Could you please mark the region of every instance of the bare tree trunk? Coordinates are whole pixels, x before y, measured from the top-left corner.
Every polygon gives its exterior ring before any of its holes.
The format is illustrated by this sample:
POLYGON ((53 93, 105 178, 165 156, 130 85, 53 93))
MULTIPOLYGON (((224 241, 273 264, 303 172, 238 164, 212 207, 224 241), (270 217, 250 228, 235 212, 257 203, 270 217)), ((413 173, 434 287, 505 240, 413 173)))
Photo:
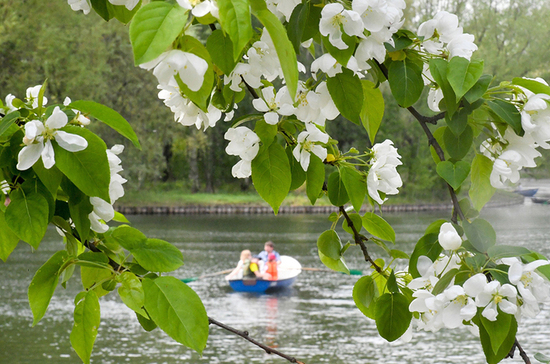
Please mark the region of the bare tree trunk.
POLYGON ((188 143, 187 154, 189 165, 189 181, 191 192, 195 193, 199 191, 199 177, 198 158, 198 154, 199 144, 197 141, 197 130, 193 129, 188 137, 188 143))

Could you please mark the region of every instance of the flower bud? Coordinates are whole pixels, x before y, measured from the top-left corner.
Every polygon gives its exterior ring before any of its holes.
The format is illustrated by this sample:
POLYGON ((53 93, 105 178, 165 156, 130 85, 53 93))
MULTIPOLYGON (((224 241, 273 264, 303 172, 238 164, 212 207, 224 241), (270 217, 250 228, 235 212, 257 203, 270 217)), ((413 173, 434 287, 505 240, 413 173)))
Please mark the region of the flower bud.
POLYGON ((438 238, 440 245, 446 250, 457 250, 462 245, 462 240, 455 229, 451 223, 447 222, 447 223, 442 224, 438 238))

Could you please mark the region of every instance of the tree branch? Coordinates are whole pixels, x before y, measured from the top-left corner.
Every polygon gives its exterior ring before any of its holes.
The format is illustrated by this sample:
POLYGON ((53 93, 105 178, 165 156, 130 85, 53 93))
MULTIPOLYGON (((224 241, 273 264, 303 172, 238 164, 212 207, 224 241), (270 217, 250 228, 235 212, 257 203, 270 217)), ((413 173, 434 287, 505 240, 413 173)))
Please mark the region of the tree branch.
POLYGON ((339 206, 340 211, 346 220, 348 224, 348 226, 352 229, 355 243, 360 246, 366 261, 370 263, 379 274, 382 274, 382 270, 374 261, 370 256, 367 249, 365 242, 368 241, 368 238, 358 232, 353 223, 351 219, 345 210, 343 206, 339 206))
POLYGON ((295 358, 285 354, 275 349, 269 347, 255 340, 250 337, 248 331, 242 331, 235 329, 216 320, 209 317, 209 324, 213 324, 217 326, 233 333, 245 339, 255 345, 261 348, 268 354, 274 354, 279 356, 285 359, 291 363, 306 364, 300 361, 295 358))
MULTIPOLYGON (((444 152, 426 124, 429 123, 436 124, 438 120, 445 117, 445 113, 441 113, 431 117, 426 117, 421 114, 412 106, 406 108, 415 118, 420 124, 428 139, 429 144, 433 147, 441 161, 445 161, 444 152)), ((453 210, 453 215, 451 219, 454 223, 457 223, 457 214, 464 222, 465 217, 459 205, 457 196, 453 188, 446 182, 449 191, 454 209, 453 210)), ((386 78, 388 78, 388 71, 384 64, 376 62, 376 63, 386 78)))
POLYGON ((507 356, 507 358, 513 358, 515 351, 516 347, 519 351, 520 355, 523 360, 525 364, 531 364, 531 362, 527 354, 523 349, 516 338, 515 337, 515 342, 507 356))

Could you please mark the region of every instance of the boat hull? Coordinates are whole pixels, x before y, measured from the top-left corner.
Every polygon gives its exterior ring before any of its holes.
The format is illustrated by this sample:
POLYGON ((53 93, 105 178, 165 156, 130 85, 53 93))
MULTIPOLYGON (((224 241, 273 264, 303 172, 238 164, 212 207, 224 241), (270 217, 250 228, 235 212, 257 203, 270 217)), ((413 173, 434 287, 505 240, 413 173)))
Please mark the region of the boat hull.
POLYGON ((297 277, 286 279, 269 281, 271 280, 250 279, 232 280, 229 281, 230 287, 234 290, 238 292, 245 292, 262 293, 268 290, 274 290, 289 287, 293 284, 297 277))

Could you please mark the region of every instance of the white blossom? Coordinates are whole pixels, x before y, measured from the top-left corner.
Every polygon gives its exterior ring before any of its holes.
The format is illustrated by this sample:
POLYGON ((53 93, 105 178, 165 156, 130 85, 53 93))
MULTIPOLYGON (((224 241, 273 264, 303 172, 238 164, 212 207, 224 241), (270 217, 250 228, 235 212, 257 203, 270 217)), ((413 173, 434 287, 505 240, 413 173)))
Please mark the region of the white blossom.
POLYGON ((32 167, 41 157, 46 169, 50 169, 55 163, 54 150, 51 141, 53 138, 60 147, 70 152, 77 152, 86 149, 88 144, 85 138, 78 135, 59 130, 67 124, 68 118, 66 114, 61 111, 59 107, 56 107, 49 118, 43 123, 38 120, 34 120, 30 121, 25 124, 25 136, 23 140, 25 147, 19 152, 18 159, 17 169, 22 170, 26 170, 32 167))
POLYGON ((452 224, 448 222, 441 225, 440 230, 438 237, 439 244, 446 250, 457 250, 462 244, 462 240, 461 238, 452 224))
POLYGON ((528 133, 539 146, 545 149, 550 149, 550 144, 547 143, 550 141, 550 109, 548 106, 550 99, 550 95, 542 94, 537 94, 529 96, 521 112, 521 117, 522 127, 527 135, 528 133))
POLYGON ((1 182, 0 180, 0 192, 2 192, 2 194, 7 195, 10 191, 11 189, 9 184, 6 180, 2 180, 1 182))
POLYGON ((319 144, 324 144, 328 142, 329 138, 328 134, 322 132, 314 123, 306 123, 306 130, 301 132, 298 136, 297 140, 298 144, 293 150, 293 154, 297 161, 299 161, 304 171, 307 171, 310 161, 310 153, 313 153, 323 161, 325 160, 328 154, 326 148, 319 144))
POLYGON ((81 10, 84 14, 88 14, 90 12, 91 8, 90 4, 88 0, 68 0, 68 3, 73 11, 77 11, 81 10))
POLYGON ((129 11, 133 10, 140 0, 108 0, 111 4, 121 6, 125 6, 129 11))
POLYGON ((203 85, 205 74, 208 68, 208 64, 205 60, 194 54, 175 49, 163 53, 155 59, 149 62, 140 65, 140 67, 149 70, 154 68, 153 73, 162 87, 173 83, 174 76, 178 75, 182 82, 192 91, 198 91, 203 85))
POLYGON ((341 50, 349 48, 348 46, 342 39, 342 28, 347 35, 363 37, 363 22, 360 15, 357 12, 344 9, 343 5, 336 3, 331 3, 323 7, 319 28, 320 33, 324 36, 328 36, 330 43, 335 47, 341 50))
POLYGON ((228 129, 224 136, 225 139, 230 141, 225 151, 230 155, 234 155, 239 156, 242 160, 237 163, 232 169, 233 176, 237 178, 245 178, 251 176, 251 162, 256 156, 259 150, 259 146, 260 138, 250 129, 244 126, 237 127, 228 129))
MULTIPOLYGON (((36 85, 36 86, 28 88, 27 87, 26 93, 26 97, 28 101, 32 102, 32 107, 37 109, 38 105, 38 99, 40 91, 42 87, 42 85, 36 85)), ((42 105, 46 105, 48 101, 46 97, 43 96, 43 100, 42 105)))
POLYGON ((482 316, 491 321, 496 321, 498 313, 498 308, 503 312, 514 315, 517 311, 516 299, 517 293, 516 288, 509 284, 502 285, 497 281, 492 281, 487 283, 483 291, 478 294, 476 298, 476 304, 480 307, 485 307, 482 312, 482 316))
POLYGON ((311 65, 311 72, 314 79, 317 79, 317 72, 320 70, 325 73, 329 77, 333 77, 337 74, 342 72, 342 66, 333 56, 328 53, 326 53, 314 60, 311 65))
MULTIPOLYGON (((76 115, 75 120, 82 126, 86 126, 90 124, 90 119, 82 114, 79 110, 72 109, 72 110, 76 115)), ((64 106, 68 106, 71 102, 71 99, 68 97, 67 96, 64 100, 63 104, 64 106)))
POLYGON ((13 100, 17 97, 13 96, 15 95, 9 94, 5 97, 5 105, 8 109, 8 113, 17 110, 17 108, 13 106, 13 100))
POLYGON ((387 198, 383 200, 380 196, 379 192, 382 192, 386 194, 398 194, 398 188, 402 186, 402 181, 400 176, 396 169, 397 166, 402 164, 400 155, 397 153, 397 149, 393 146, 393 142, 388 139, 382 143, 378 143, 372 147, 373 156, 370 162, 370 168, 367 175, 367 187, 369 196, 379 203, 382 204, 387 198))
POLYGON ((262 96, 261 98, 254 99, 252 102, 255 109, 261 112, 264 112, 264 118, 266 122, 271 125, 275 125, 278 123, 279 119, 278 111, 281 97, 281 95, 275 95, 274 88, 273 86, 268 86, 270 87, 263 88, 261 92, 262 96))

